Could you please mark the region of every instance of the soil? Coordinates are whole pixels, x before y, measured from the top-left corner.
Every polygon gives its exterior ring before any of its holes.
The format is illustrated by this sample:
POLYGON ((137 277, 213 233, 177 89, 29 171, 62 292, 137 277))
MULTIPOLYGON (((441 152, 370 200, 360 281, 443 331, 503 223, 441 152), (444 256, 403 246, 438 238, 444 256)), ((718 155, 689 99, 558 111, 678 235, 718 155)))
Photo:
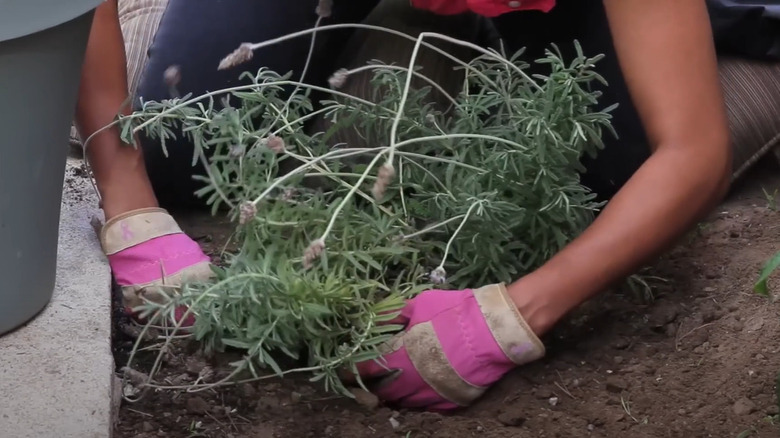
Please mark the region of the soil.
MULTIPOLYGON (((779 249, 780 215, 765 194, 780 187, 780 172, 775 162, 767 161, 742 183, 719 208, 644 273, 654 278, 652 299, 625 286, 606 293, 581 308, 544 340, 549 350, 545 359, 510 372, 471 408, 447 415, 379 407, 369 394, 360 394, 360 403, 325 392, 302 378, 267 381, 193 393, 164 390, 148 393, 140 402, 123 402, 116 430, 116 438, 195 437, 271 438, 276 437, 620 437, 777 437, 780 430, 775 380, 780 370, 780 308, 774 300, 756 295, 751 289, 764 262, 779 249)), ((178 217, 183 227, 211 253, 217 253, 229 232, 229 226, 206 215, 191 214, 178 217)), ((160 372, 171 381, 192 382, 208 363, 181 346, 160 372)), ((117 365, 122 366, 130 339, 120 332, 116 337, 117 365)), ((219 373, 227 359, 208 364, 219 373)), ((780 275, 769 284, 779 292, 780 275)))

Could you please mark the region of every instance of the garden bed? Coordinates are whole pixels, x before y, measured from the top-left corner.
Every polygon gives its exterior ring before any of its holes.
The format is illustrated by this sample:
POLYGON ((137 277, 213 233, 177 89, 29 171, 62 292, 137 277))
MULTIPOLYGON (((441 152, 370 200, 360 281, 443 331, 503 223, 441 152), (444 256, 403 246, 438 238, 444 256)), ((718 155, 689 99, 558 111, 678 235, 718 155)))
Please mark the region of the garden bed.
MULTIPOLYGON (((780 365, 780 309, 774 302, 751 292, 762 264, 779 249, 780 215, 762 189, 770 193, 780 186, 780 174, 774 161, 761 168, 723 204, 645 274, 666 279, 653 281, 654 299, 650 301, 630 290, 611 292, 591 302, 545 338, 549 354, 542 361, 517 369, 498 383, 473 407, 451 415, 407 411, 372 405, 371 397, 358 397, 361 403, 323 391, 303 375, 288 379, 272 379, 192 393, 167 390, 149 392, 137 403, 123 402, 115 438, 172 437, 299 437, 598 437, 776 437, 780 429, 775 381, 780 365)), ((220 373, 234 357, 220 356, 215 363, 202 360, 184 345, 178 345, 155 379, 190 384, 200 375, 207 380, 220 373)), ((204 215, 178 215, 183 227, 212 254, 220 251, 233 226, 204 215)), ((121 367, 133 340, 119 330, 115 340, 117 364, 121 367)), ((141 356, 135 366, 141 370, 147 357, 141 356)))

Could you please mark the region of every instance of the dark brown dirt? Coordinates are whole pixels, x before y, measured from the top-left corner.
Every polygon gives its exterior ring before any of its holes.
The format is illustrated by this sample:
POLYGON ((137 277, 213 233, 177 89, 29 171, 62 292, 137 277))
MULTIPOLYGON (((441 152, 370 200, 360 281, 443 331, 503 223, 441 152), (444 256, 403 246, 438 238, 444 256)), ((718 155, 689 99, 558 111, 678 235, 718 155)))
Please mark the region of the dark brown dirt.
MULTIPOLYGON (((734 191, 727 201, 652 267, 648 273, 665 279, 656 283, 652 302, 629 290, 608 293, 587 304, 545 340, 549 353, 543 360, 510 373, 472 408, 450 415, 367 407, 323 392, 303 379, 274 380, 191 394, 166 391, 151 393, 137 404, 123 403, 116 431, 116 438, 173 437, 445 437, 449 438, 482 437, 768 437, 780 434, 775 378, 780 370, 780 308, 774 301, 754 294, 751 289, 762 264, 779 249, 780 213, 773 210, 761 188, 771 193, 780 186, 780 170, 771 162, 734 191)), ((211 252, 227 237, 226 227, 202 216, 181 216, 182 225, 211 252)), ((161 371, 169 377, 192 382, 205 364, 182 353, 161 371)))

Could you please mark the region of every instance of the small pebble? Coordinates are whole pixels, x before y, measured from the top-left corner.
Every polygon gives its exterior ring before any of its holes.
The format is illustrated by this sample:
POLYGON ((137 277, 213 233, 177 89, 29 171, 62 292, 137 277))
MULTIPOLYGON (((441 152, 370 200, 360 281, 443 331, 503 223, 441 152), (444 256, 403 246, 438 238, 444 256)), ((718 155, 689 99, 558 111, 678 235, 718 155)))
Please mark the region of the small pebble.
POLYGON ((615 376, 611 376, 606 379, 606 390, 611 393, 619 393, 628 388, 627 384, 624 380, 619 378, 615 376))
POLYGON ((622 356, 615 356, 613 359, 615 364, 619 364, 623 363, 624 359, 622 356))
POLYGON ((150 422, 146 421, 142 423, 142 430, 145 432, 150 432, 154 431, 155 428, 150 422))
POLYGON ((587 430, 592 432, 593 431, 595 430, 595 425, 591 424, 588 424, 587 426, 587 430))
POLYGON ((396 419, 392 417, 388 419, 390 420, 389 421, 393 430, 398 429, 400 426, 400 422, 396 419))
POLYGON ((551 397, 548 401, 550 405, 554 407, 555 406, 557 405, 559 401, 558 397, 551 397))
POLYGON ((747 415, 752 413, 756 410, 756 406, 749 398, 744 397, 737 400, 732 407, 734 414, 739 415, 747 415))

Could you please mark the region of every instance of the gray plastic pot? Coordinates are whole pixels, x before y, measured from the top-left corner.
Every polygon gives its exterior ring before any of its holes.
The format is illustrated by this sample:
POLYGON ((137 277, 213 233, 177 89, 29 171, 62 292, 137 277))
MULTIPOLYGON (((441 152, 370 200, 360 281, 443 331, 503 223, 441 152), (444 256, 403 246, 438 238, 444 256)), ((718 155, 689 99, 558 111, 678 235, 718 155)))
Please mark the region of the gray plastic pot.
POLYGON ((102 0, 0 0, 0 335, 20 326, 36 316, 51 300, 55 283, 60 211, 69 132, 76 105, 82 64, 95 8, 102 0))

